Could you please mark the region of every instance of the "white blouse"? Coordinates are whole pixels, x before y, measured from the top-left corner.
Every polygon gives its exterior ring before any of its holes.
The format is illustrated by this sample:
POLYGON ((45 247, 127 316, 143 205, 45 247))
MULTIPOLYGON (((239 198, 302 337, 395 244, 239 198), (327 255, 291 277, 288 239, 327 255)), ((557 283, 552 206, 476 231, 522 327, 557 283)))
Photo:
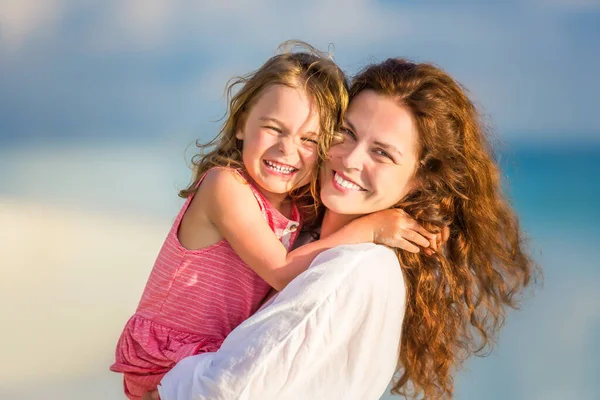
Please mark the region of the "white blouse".
POLYGON ((367 243, 337 247, 324 252, 316 258, 309 269, 295 279, 264 307, 231 332, 217 352, 188 357, 176 365, 163 379, 158 389, 162 400, 220 399, 275 400, 309 399, 377 400, 383 395, 396 369, 405 305, 405 286, 399 263, 393 251, 383 246, 367 243))

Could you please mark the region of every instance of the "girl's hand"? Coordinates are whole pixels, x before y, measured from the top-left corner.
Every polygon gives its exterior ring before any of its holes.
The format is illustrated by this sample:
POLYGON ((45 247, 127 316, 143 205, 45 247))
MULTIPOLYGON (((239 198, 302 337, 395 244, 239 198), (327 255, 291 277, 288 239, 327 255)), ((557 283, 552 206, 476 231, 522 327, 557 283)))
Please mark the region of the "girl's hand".
POLYGON ((388 209, 368 215, 368 216, 361 218, 361 222, 368 224, 372 230, 374 243, 382 244, 414 253, 420 252, 422 247, 427 255, 431 255, 435 252, 439 251, 441 247, 447 240, 449 236, 449 229, 446 227, 440 232, 436 234, 428 231, 401 209, 388 209))
POLYGON ((450 231, 448 226, 444 226, 441 231, 435 234, 435 238, 430 242, 430 247, 423 249, 427 255, 431 255, 441 250, 443 245, 446 243, 450 235, 450 231))

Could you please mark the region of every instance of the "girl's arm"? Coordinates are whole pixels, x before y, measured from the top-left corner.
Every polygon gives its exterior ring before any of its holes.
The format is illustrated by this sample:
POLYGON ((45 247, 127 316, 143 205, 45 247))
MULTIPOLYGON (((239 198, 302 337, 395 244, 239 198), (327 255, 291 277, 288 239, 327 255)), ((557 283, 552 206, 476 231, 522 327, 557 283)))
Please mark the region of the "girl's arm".
POLYGON ((241 181, 235 171, 224 169, 214 169, 207 174, 198 193, 211 222, 245 263, 249 265, 257 274, 276 290, 281 290, 293 279, 307 269, 316 256, 325 250, 344 244, 355 244, 368 242, 383 243, 389 246, 415 251, 419 249, 409 241, 425 247, 430 243, 424 236, 435 236, 422 229, 416 222, 406 215, 396 210, 389 210, 389 213, 377 213, 354 221, 328 237, 308 244, 288 253, 286 249, 274 234, 262 215, 260 208, 251 190, 246 183, 241 181))

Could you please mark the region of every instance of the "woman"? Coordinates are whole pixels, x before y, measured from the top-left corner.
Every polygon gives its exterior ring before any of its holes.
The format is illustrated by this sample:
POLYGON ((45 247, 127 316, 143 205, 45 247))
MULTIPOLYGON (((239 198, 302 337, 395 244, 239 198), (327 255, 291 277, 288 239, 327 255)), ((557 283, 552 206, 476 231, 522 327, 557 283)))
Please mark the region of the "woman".
POLYGON ((368 244, 336 247, 320 255, 308 271, 298 277, 267 306, 233 331, 216 354, 194 356, 182 361, 161 383, 160 392, 162 400, 200 399, 378 399, 396 371, 392 392, 431 399, 453 396, 453 375, 467 357, 486 351, 496 337, 508 307, 516 307, 517 296, 529 285, 537 269, 524 251, 518 221, 501 191, 500 175, 473 104, 450 75, 429 64, 416 64, 400 59, 390 59, 380 64, 370 65, 355 78, 350 90, 350 103, 342 130, 342 141, 332 146, 321 173, 321 200, 326 208, 320 236, 325 237, 359 216, 388 208, 404 210, 431 232, 440 232, 443 226, 450 226, 450 236, 442 251, 431 256, 392 251, 380 245, 368 244))

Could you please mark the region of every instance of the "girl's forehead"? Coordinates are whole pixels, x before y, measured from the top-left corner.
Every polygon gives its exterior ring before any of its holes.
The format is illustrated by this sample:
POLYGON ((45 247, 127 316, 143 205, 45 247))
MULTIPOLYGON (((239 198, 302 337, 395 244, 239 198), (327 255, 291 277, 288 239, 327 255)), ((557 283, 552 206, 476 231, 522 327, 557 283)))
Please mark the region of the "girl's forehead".
POLYGON ((260 103, 264 106, 269 106, 273 107, 291 105, 305 105, 303 106, 311 105, 312 100, 302 87, 297 87, 280 84, 274 84, 276 85, 271 85, 263 89, 256 97, 256 104, 260 103))
POLYGON ((319 114, 317 109, 304 89, 291 87, 283 85, 275 85, 266 89, 260 96, 250 111, 251 114, 256 118, 263 121, 269 121, 283 125, 291 129, 296 129, 302 126, 318 131, 319 121, 319 114))

